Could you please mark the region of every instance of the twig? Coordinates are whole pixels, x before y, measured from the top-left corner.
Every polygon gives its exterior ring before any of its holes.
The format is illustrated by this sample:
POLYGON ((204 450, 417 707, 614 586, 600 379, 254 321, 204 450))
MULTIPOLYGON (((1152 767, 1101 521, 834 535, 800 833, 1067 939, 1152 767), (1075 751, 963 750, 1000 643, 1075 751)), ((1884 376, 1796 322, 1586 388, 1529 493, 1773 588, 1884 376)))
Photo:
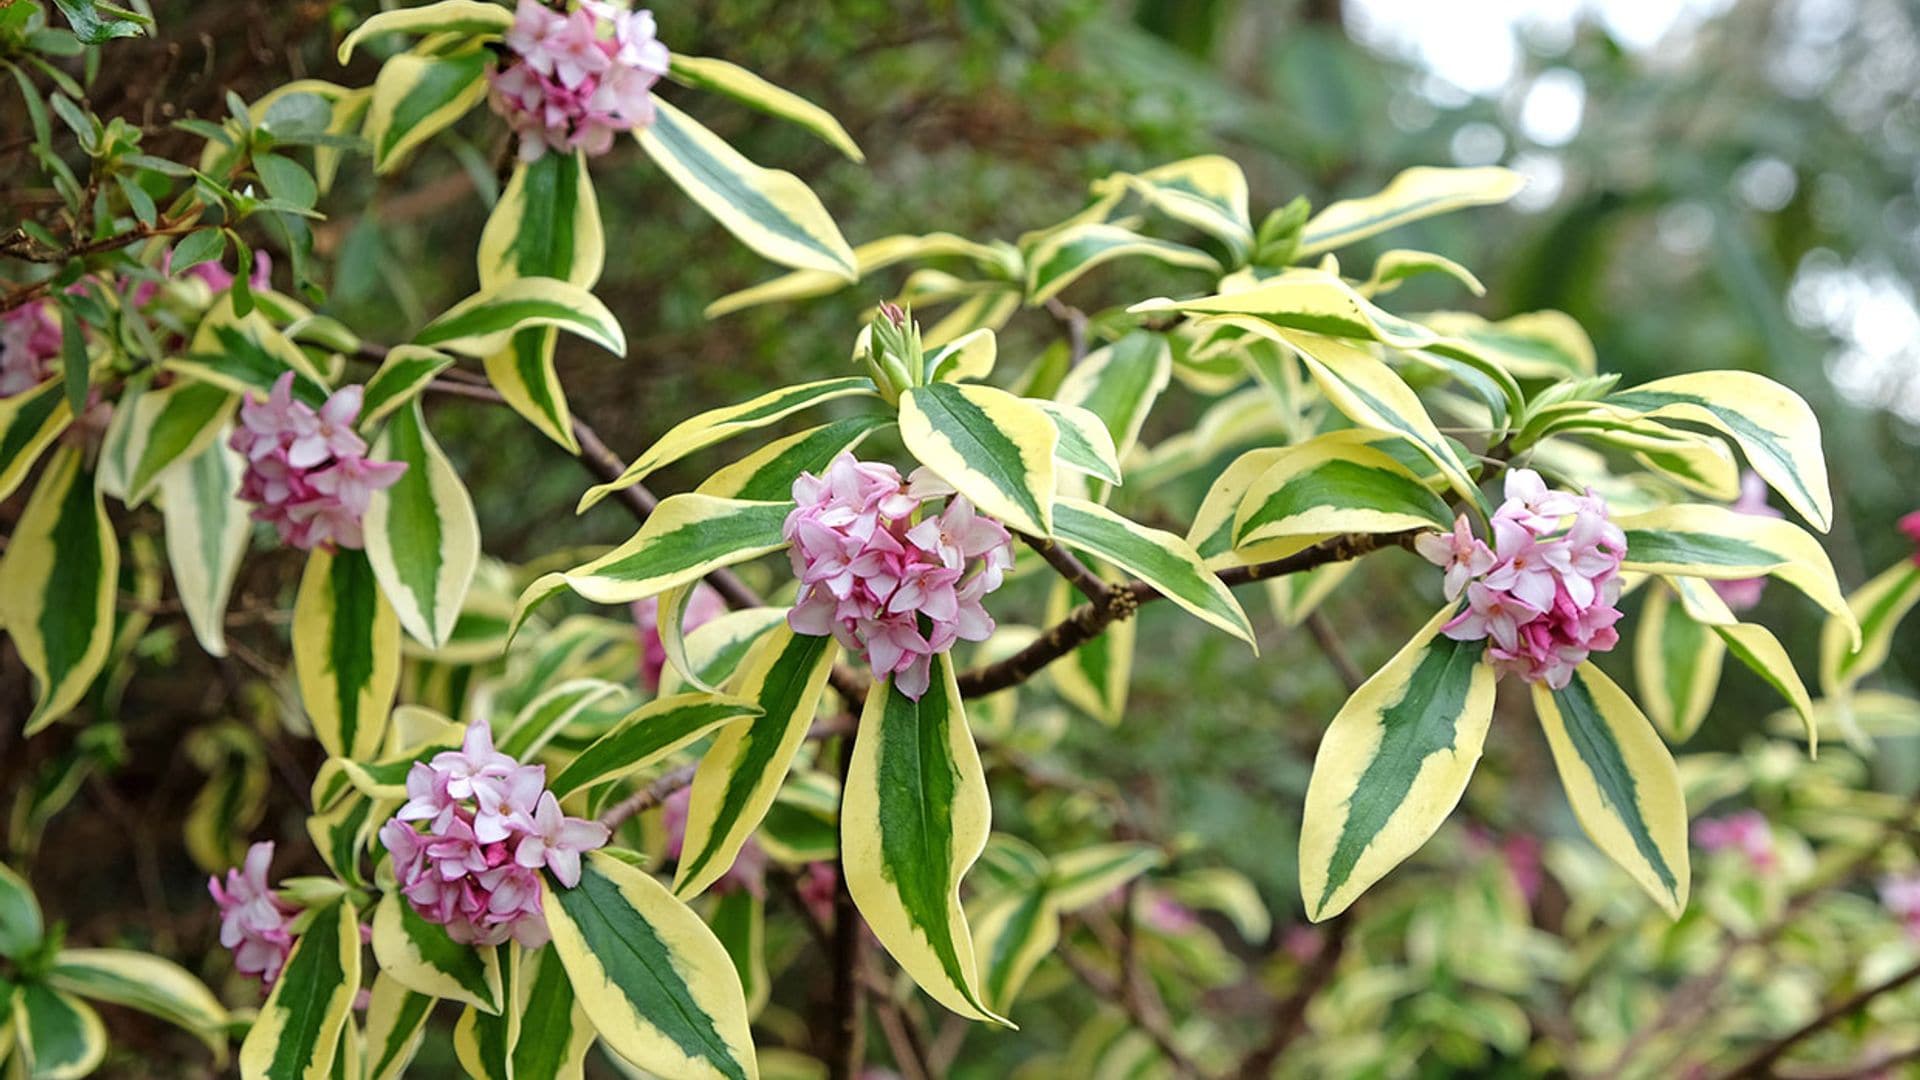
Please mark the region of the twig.
POLYGON ((1796 1045, 1834 1023, 1858 1011, 1878 996, 1895 991, 1920 978, 1920 962, 1885 980, 1863 989, 1833 1005, 1789 1034, 1768 1044, 1732 1070, 1721 1075, 1720 1080, 1735 1080, 1772 1075, 1772 1066, 1796 1045))
MULTIPOLYGON (((828 1062, 832 1080, 851 1080, 858 1075, 864 1058, 862 1040, 864 995, 859 981, 862 923, 850 893, 843 849, 836 857, 833 940, 833 996, 836 1026, 832 1034, 832 1049, 828 1062)), ((842 739, 840 766, 842 811, 854 750, 854 738, 842 739)))
MULTIPOLYGON (((979 697, 1019 684, 1119 620, 1130 617, 1139 606, 1162 598, 1162 594, 1145 581, 1138 580, 1107 588, 1105 603, 1080 605, 1024 649, 997 662, 964 672, 957 678, 963 697, 979 697)), ((1383 548, 1409 543, 1413 533, 1386 534, 1342 534, 1286 557, 1262 563, 1230 568, 1219 573, 1220 580, 1230 587, 1309 570, 1332 563, 1347 561, 1383 548)))
POLYGON ((663 774, 643 789, 605 811, 598 820, 611 830, 638 814, 658 806, 679 790, 690 785, 698 764, 687 764, 663 774))
POLYGON ((1058 572, 1076 587, 1088 600, 1096 605, 1104 603, 1108 593, 1108 585, 1084 563, 1063 545, 1054 540, 1034 537, 1021 533, 1020 538, 1058 572))
POLYGON ((1349 692, 1357 691, 1365 681, 1366 675, 1355 663, 1345 649, 1334 630, 1320 611, 1314 610, 1307 615, 1304 621, 1306 626, 1317 645, 1334 668, 1349 692))

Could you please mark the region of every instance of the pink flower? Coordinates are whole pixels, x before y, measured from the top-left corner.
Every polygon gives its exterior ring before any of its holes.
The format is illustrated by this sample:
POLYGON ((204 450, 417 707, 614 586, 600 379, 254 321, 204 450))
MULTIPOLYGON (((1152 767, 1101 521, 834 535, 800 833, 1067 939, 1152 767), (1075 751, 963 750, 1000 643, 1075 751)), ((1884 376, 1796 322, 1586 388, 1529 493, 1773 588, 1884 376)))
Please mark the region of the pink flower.
MULTIPOLYGON (((1920 549, 1920 509, 1905 515, 1899 519, 1897 527, 1920 549)), ((1915 551, 1913 558, 1916 565, 1920 565, 1920 550, 1915 551)))
MULTIPOLYGON (((1763 594, 1767 579, 1763 577, 1745 579, 1713 580, 1708 583, 1731 610, 1738 612, 1749 610, 1758 604, 1763 594)), ((1768 504, 1767 497, 1768 488, 1764 480, 1751 470, 1741 475, 1741 494, 1731 507, 1734 511, 1745 514, 1776 519, 1783 517, 1782 513, 1768 504)))
POLYGON ((227 871, 224 888, 218 876, 209 878, 208 887, 221 915, 220 943, 234 952, 236 968, 244 974, 260 976, 263 985, 270 987, 278 976, 292 948, 291 922, 298 909, 276 896, 266 878, 275 845, 268 841, 252 844, 241 867, 227 871))
MULTIPOLYGON (((640 639, 640 680, 648 690, 658 690, 667 658, 659 627, 659 597, 653 596, 634 602, 630 608, 640 639)), ((725 613, 726 603, 719 593, 710 586, 702 583, 696 586, 687 604, 684 626, 685 632, 690 632, 725 613)))
POLYGON ((1878 886, 1882 904, 1895 918, 1901 921, 1910 937, 1920 942, 1920 874, 1909 873, 1902 875, 1891 875, 1882 879, 1878 886))
POLYGON ((1491 551, 1471 534, 1463 515, 1451 535, 1425 534, 1415 542, 1422 555, 1447 570, 1446 589, 1449 600, 1464 592, 1468 603, 1442 630, 1451 638, 1464 641, 1490 639, 1487 655, 1497 670, 1561 689, 1591 652, 1611 650, 1617 643, 1619 567, 1625 552, 1625 535, 1609 518, 1605 502, 1593 493, 1580 496, 1548 490, 1536 472, 1518 468, 1507 474, 1507 499, 1490 520, 1496 543, 1491 551))
POLYGON ((1416 551, 1431 563, 1444 569, 1444 595, 1450 601, 1459 597, 1469 579, 1483 575, 1493 568, 1495 560, 1494 553, 1472 533, 1467 517, 1463 513, 1456 520, 1451 534, 1423 533, 1414 539, 1416 551))
POLYGON ((932 658, 950 649, 956 640, 983 641, 995 628, 981 601, 1001 584, 1012 565, 1011 536, 1001 524, 978 514, 972 504, 922 469, 905 485, 895 469, 882 463, 863 463, 844 452, 819 476, 803 473, 792 486, 796 505, 783 526, 793 569, 802 586, 788 623, 797 633, 834 636, 849 651, 862 652, 876 678, 892 677, 901 692, 917 700, 930 686, 932 658), (914 521, 929 498, 949 498, 940 514, 914 521))
POLYGON ((1776 857, 1770 824, 1758 810, 1747 809, 1724 817, 1700 819, 1693 824, 1693 840, 1704 851, 1734 850, 1744 855, 1755 870, 1764 871, 1775 865, 1776 857))
POLYGON ((503 38, 510 54, 502 67, 489 75, 491 105, 519 138, 519 157, 524 161, 536 161, 548 151, 602 154, 610 149, 615 135, 653 123, 652 86, 667 73, 671 55, 655 36, 656 25, 649 10, 627 11, 603 2, 584 3, 570 14, 552 10, 535 0, 520 0, 512 27, 503 38))
POLYGON ((333 392, 318 411, 293 396, 293 372, 281 374, 265 400, 249 395, 240 410, 239 422, 230 438, 230 445, 249 459, 239 497, 256 504, 252 517, 273 524, 283 541, 299 548, 362 548, 361 522, 374 492, 394 485, 406 469, 404 462, 375 462, 366 458, 367 445, 352 427, 363 403, 364 389, 356 384, 333 392))
POLYGON ((408 801, 381 828, 379 838, 389 853, 398 890, 424 919, 446 927, 449 937, 462 944, 495 945, 510 940, 536 948, 547 941, 538 872, 544 867, 566 888, 579 883, 581 854, 605 845, 609 831, 600 823, 565 817, 552 793, 544 788, 544 766, 524 765, 495 749, 487 723, 476 720, 466 731, 461 749, 444 751, 412 767, 407 778, 408 801))
POLYGON ((51 361, 59 354, 62 343, 61 324, 53 301, 42 297, 0 315, 0 400, 14 396, 37 387, 50 377, 51 361))

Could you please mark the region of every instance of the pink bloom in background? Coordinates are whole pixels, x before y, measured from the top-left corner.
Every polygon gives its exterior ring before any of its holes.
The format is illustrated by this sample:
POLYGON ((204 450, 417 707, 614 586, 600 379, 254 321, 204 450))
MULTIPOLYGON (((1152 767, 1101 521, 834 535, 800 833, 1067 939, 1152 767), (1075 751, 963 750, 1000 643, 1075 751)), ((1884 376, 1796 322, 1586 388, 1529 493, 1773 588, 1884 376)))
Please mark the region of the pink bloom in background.
POLYGON ((503 38, 511 56, 501 68, 489 75, 491 104, 519 138, 519 157, 531 163, 550 150, 567 153, 580 148, 592 156, 606 153, 617 134, 650 125, 655 117, 650 88, 668 71, 669 52, 657 39, 654 19, 649 10, 626 10, 609 3, 589 1, 570 13, 556 11, 535 0, 519 0, 514 23, 503 38))
POLYGON ((61 324, 53 301, 42 298, 0 314, 0 399, 15 396, 37 387, 51 375, 50 363, 59 354, 62 343, 61 324))
POLYGON ((242 866, 227 871, 224 886, 218 876, 210 877, 207 888, 218 907, 221 920, 220 943, 233 951, 236 967, 241 973, 260 977, 264 985, 270 987, 277 978, 291 950, 293 939, 289 926, 298 909, 276 896, 266 878, 275 847, 271 840, 251 845, 242 866))
POLYGON ((363 401, 363 388, 355 384, 334 392, 318 411, 292 396, 293 372, 284 372, 265 401, 248 394, 229 444, 248 459, 239 497, 256 504, 252 517, 272 524, 283 541, 302 549, 363 547, 361 523, 374 492, 392 486, 406 470, 405 463, 368 461, 366 444, 352 428, 363 401))
MULTIPOLYGON (((1716 580, 1708 582, 1714 590, 1731 609, 1737 612, 1749 610, 1758 604, 1764 592, 1766 577, 1748 579, 1716 580)), ((1751 470, 1741 475, 1741 494, 1731 507, 1734 511, 1745 514, 1776 519, 1783 517, 1783 513, 1767 504, 1767 486, 1764 480, 1751 470)))
MULTIPOLYGON (((655 596, 636 601, 631 606, 632 616, 640 635, 640 676, 642 685, 649 690, 658 690, 666 661, 666 653, 659 629, 659 597, 655 596)), ((712 587, 703 583, 696 586, 688 601, 683 629, 687 634, 727 611, 724 599, 712 587)))
POLYGON ((1774 867, 1776 856, 1770 824, 1760 811, 1749 809, 1721 817, 1707 817, 1694 822, 1692 829, 1694 843, 1706 852, 1729 850, 1743 854, 1755 871, 1765 871, 1774 867))
POLYGON ((1909 873, 1902 875, 1891 875, 1882 879, 1879 885, 1879 893, 1882 904, 1888 912, 1903 923, 1910 937, 1920 942, 1920 874, 1909 873))
POLYGON ((799 899, 817 923, 829 927, 833 925, 834 908, 838 884, 838 874, 833 862, 817 861, 808 863, 800 871, 795 887, 799 899))
POLYGON ((553 794, 545 788, 545 766, 524 765, 494 748, 490 729, 483 720, 468 727, 461 750, 444 751, 412 766, 406 781, 408 800, 380 830, 380 840, 391 855, 397 886, 417 913, 446 928, 451 939, 465 944, 494 945, 510 940, 535 948, 549 940, 541 904, 540 872, 545 869, 564 888, 579 883, 582 855, 607 843, 609 830, 597 822, 564 816, 553 794))
MULTIPOLYGON (((234 281, 234 275, 215 260, 194 265, 184 272, 184 276, 195 279, 205 284, 216 297, 228 290, 234 281)), ((269 288, 272 263, 270 255, 265 251, 255 251, 253 269, 248 278, 249 286, 255 291, 269 288)), ((159 283, 152 281, 141 281, 128 294, 131 305, 144 308, 159 292, 159 283)), ((161 275, 171 275, 172 252, 168 251, 163 257, 160 268, 161 275)))
POLYGON ((1443 629, 1450 638, 1465 641, 1491 639, 1487 654, 1498 670, 1558 689, 1567 685, 1575 669, 1592 652, 1609 651, 1617 642, 1619 566, 1626 549, 1624 533, 1610 521, 1604 501, 1596 494, 1577 495, 1549 490, 1536 471, 1515 468, 1506 475, 1505 501, 1492 517, 1493 548, 1473 536, 1463 515, 1451 534, 1426 534, 1416 540, 1418 553, 1446 571, 1445 588, 1449 601, 1466 594, 1466 605, 1443 629))
MULTIPOLYGON (((731 867, 712 884, 711 891, 717 895, 744 889, 756 898, 764 898, 767 857, 763 849, 750 836, 739 850, 731 867)), ((677 862, 683 854, 692 789, 683 787, 672 794, 662 804, 662 824, 666 835, 665 858, 677 862)), ((828 910, 831 910, 832 884, 828 884, 828 910)))
POLYGON ((1904 515, 1898 522, 1898 527, 1915 544, 1917 549, 1913 557, 1915 564, 1920 566, 1920 509, 1904 515))
POLYGON ((1538 837, 1528 833, 1516 832, 1498 836, 1491 830, 1481 825, 1469 824, 1465 832, 1468 848, 1481 855, 1497 854, 1518 891, 1530 907, 1536 900, 1545 881, 1542 841, 1538 837))
POLYGON ((851 453, 841 453, 819 478, 804 472, 792 486, 797 505, 784 523, 793 569, 801 583, 798 601, 787 617, 791 628, 802 634, 834 636, 846 650, 863 653, 876 678, 892 677, 900 691, 917 701, 929 687, 932 657, 948 651, 956 640, 980 641, 991 635, 995 624, 982 605, 985 595, 998 587, 1013 564, 1010 533, 998 523, 977 513, 971 503, 922 468, 906 484, 891 465, 859 462, 851 453), (913 521, 926 499, 948 497, 947 506, 937 515, 913 521))

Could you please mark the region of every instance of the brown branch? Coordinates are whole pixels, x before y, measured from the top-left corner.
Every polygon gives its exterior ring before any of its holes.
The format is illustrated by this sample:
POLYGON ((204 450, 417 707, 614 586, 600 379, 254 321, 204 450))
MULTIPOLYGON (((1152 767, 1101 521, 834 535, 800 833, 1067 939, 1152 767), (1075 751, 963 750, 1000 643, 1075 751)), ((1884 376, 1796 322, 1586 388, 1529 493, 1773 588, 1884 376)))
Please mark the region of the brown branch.
POLYGON ((1033 537, 1020 532, 1020 538, 1058 572, 1076 587, 1086 598, 1097 606, 1106 602, 1109 587, 1100 577, 1063 545, 1054 540, 1033 537))
POLYGON ((691 763, 662 774, 646 787, 611 807, 601 814, 598 820, 610 829, 615 829, 632 817, 662 804, 675 793, 691 784, 698 764, 691 763))
POLYGON ((1304 622, 1311 635, 1350 693, 1357 691, 1365 681, 1367 675, 1353 660, 1344 647, 1333 628, 1320 611, 1314 610, 1307 615, 1304 622))
POLYGON ((1315 997, 1322 991, 1337 969, 1346 947, 1348 934, 1356 918, 1350 908, 1347 914, 1327 925, 1320 950, 1308 963, 1292 993, 1277 1002, 1273 1012, 1273 1023, 1266 1041, 1245 1056, 1235 1071, 1240 1080, 1264 1080, 1272 1075, 1274 1065, 1298 1036, 1305 1031, 1306 1013, 1315 997))
MULTIPOLYGON (((979 697, 1022 683, 1115 622, 1131 616, 1139 606, 1162 598, 1162 594, 1143 580, 1107 588, 1105 603, 1080 605, 1023 650, 996 662, 960 674, 958 681, 963 697, 979 697)), ((1382 548, 1410 543, 1413 532, 1389 534, 1342 534, 1286 557, 1262 563, 1230 568, 1219 573, 1220 581, 1231 587, 1291 574, 1356 558, 1382 548)))
POLYGON ((1920 978, 1920 963, 1916 963, 1890 978, 1861 990, 1831 1006, 1792 1032, 1766 1045, 1734 1069, 1721 1075, 1720 1080, 1743 1080, 1750 1077, 1763 1077, 1773 1075, 1773 1065, 1796 1045, 1836 1022, 1862 1009, 1876 997, 1895 991, 1920 978))

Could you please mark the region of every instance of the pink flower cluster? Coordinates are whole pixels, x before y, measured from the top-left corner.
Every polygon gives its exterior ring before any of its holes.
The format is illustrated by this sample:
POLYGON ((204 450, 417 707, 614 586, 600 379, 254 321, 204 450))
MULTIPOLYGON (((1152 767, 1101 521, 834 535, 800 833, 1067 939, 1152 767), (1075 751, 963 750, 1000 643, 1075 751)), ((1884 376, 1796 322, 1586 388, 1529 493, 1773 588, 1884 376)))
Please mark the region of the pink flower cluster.
POLYGON ((922 467, 905 485, 895 469, 883 463, 864 463, 842 452, 819 478, 804 472, 792 486, 797 505, 783 526, 794 571, 802 583, 799 598, 787 621, 799 634, 833 635, 846 649, 863 653, 876 678, 893 677, 896 688, 917 701, 929 687, 932 656, 948 651, 956 640, 981 641, 991 634, 995 624, 982 605, 984 596, 999 587, 1013 561, 1009 533, 999 523, 977 514, 971 503, 922 467), (952 496, 942 513, 915 521, 925 499, 952 496))
POLYGON ((1450 602, 1465 593, 1467 606, 1443 628, 1447 636, 1460 641, 1492 639, 1488 654, 1497 670, 1560 689, 1568 684, 1576 667, 1592 652, 1610 650, 1617 642, 1618 569, 1626 549, 1625 534, 1609 520, 1606 504, 1597 494, 1575 495, 1550 490, 1533 470, 1513 469, 1505 478, 1505 501, 1492 517, 1493 548, 1474 537, 1463 514, 1451 534, 1431 533, 1415 539, 1419 554, 1445 569, 1445 593, 1450 602))
POLYGON ((1920 873, 1909 873, 1902 875, 1891 875, 1881 880, 1878 890, 1882 904, 1890 914, 1902 922, 1909 936, 1920 942, 1920 873))
POLYGON ((0 314, 0 400, 24 393, 40 385, 50 376, 50 362, 59 354, 62 343, 61 323, 53 301, 42 298, 0 314))
MULTIPOLYGON (((217 261, 206 261, 188 268, 183 275, 203 282, 216 298, 230 289, 236 277, 217 261)), ((270 288, 272 261, 268 251, 255 251, 252 271, 247 278, 250 288, 257 291, 270 288)), ((160 283, 148 280, 139 282, 128 294, 134 307, 144 307, 160 292, 160 283)), ((159 271, 164 275, 171 275, 172 251, 164 255, 159 271)))
POLYGON ((1735 851, 1743 854, 1755 871, 1765 871, 1775 866, 1776 856, 1770 824, 1760 811, 1749 809, 1721 817, 1700 818, 1692 827, 1694 843, 1706 852, 1735 851))
POLYGON ((290 927, 298 909, 276 895, 266 879, 275 844, 267 841, 251 845, 242 866, 227 870, 224 886, 217 875, 208 879, 208 888, 221 914, 220 944, 233 951, 236 968, 244 974, 257 975, 269 987, 275 982, 291 951, 293 939, 290 927))
MULTIPOLYGON (((1732 611, 1739 612, 1749 610, 1758 604, 1763 594, 1767 579, 1763 577, 1728 580, 1713 580, 1708 583, 1732 611)), ((1749 515, 1777 519, 1783 517, 1782 513, 1768 504, 1766 482, 1755 473, 1748 471, 1741 476, 1741 494, 1731 507, 1734 511, 1749 515)))
POLYGON ((627 10, 599 0, 587 0, 569 14, 556 11, 535 0, 519 0, 514 23, 504 38, 511 55, 503 67, 489 76, 491 104, 519 137, 519 157, 531 163, 550 150, 564 152, 581 149, 592 155, 605 154, 617 133, 649 125, 655 115, 650 88, 668 71, 669 51, 656 38, 655 21, 649 10, 627 10))
POLYGON ((408 800, 380 830, 380 840, 391 855, 398 888, 421 916, 446 928, 451 939, 465 944, 496 945, 511 939, 531 949, 548 941, 538 873, 544 866, 562 886, 571 887, 580 881, 582 853, 602 847, 610 837, 607 828, 597 822, 563 816, 555 796, 545 788, 545 766, 522 764, 495 749, 487 723, 477 720, 468 728, 460 751, 444 751, 412 766, 406 781, 408 800))
MULTIPOLYGON (((666 662, 666 652, 659 628, 659 597, 653 596, 634 602, 630 608, 639 635, 641 684, 648 690, 657 692, 666 662)), ((697 585, 687 605, 683 627, 688 633, 724 613, 727 609, 725 601, 715 589, 703 583, 697 585)))
POLYGON ((273 524, 283 541, 305 550, 317 547, 360 548, 363 544, 361 524, 373 492, 392 486, 406 469, 405 463, 368 461, 366 442, 352 429, 363 400, 363 387, 354 384, 334 392, 318 411, 292 396, 293 372, 282 373, 266 401, 249 394, 229 444, 248 459, 239 497, 256 504, 252 517, 273 524))
POLYGON ((1898 528, 1917 546, 1913 559, 1916 565, 1920 565, 1920 509, 1904 515, 1898 522, 1898 528))

